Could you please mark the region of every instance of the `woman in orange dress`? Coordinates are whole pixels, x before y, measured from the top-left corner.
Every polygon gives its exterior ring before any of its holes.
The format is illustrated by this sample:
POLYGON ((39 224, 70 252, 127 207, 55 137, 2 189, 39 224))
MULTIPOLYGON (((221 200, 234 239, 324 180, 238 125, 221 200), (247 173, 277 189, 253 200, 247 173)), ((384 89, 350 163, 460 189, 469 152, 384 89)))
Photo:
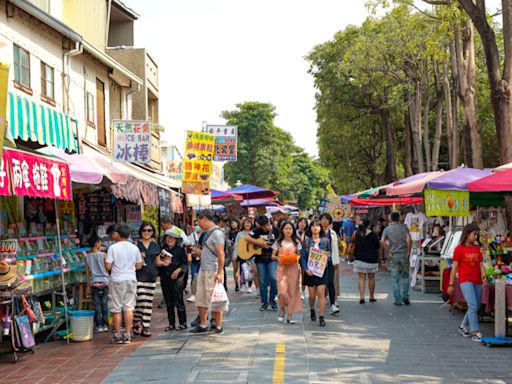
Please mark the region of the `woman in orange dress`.
POLYGON ((278 319, 279 322, 283 322, 286 310, 287 308, 287 324, 294 324, 295 322, 292 318, 293 314, 302 311, 302 303, 300 295, 299 282, 299 267, 298 262, 301 249, 301 245, 292 222, 287 221, 282 224, 280 237, 273 245, 272 259, 278 261, 277 275, 278 291, 278 296, 280 308, 278 319))

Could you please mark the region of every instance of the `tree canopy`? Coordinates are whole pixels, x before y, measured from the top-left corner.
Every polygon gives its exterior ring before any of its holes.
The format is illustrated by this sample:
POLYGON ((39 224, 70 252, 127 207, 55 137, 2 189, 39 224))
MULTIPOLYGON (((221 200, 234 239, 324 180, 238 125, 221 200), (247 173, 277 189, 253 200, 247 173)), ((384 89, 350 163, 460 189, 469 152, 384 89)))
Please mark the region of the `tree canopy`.
POLYGON ((486 80, 484 49, 468 18, 456 6, 435 8, 431 10, 418 10, 404 0, 381 17, 369 16, 361 26, 350 26, 336 33, 332 39, 314 47, 306 57, 310 65, 309 73, 314 77, 316 90, 316 105, 320 159, 330 170, 338 192, 347 193, 396 180, 400 177, 423 171, 452 168, 460 165, 493 167, 499 163, 497 151, 482 151, 482 145, 497 145, 489 96, 489 84, 486 80))
POLYGON ((236 109, 231 111, 222 111, 221 116, 227 120, 227 124, 238 126, 238 161, 225 164, 225 178, 229 184, 234 185, 238 180, 243 183, 253 184, 280 192, 279 199, 295 204, 302 209, 316 208, 325 194, 325 188, 329 181, 329 172, 318 161, 314 160, 301 148, 296 145, 291 134, 274 125, 274 119, 276 115, 275 108, 272 104, 257 102, 245 102, 236 105, 236 109))

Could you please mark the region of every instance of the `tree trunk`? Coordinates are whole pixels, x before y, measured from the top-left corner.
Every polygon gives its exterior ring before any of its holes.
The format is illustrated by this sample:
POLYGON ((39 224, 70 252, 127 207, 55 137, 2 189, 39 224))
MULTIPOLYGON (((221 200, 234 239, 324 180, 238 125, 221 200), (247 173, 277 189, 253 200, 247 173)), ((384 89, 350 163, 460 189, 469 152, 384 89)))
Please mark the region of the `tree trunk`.
POLYGON ((512 162, 512 124, 511 87, 510 80, 512 76, 512 8, 511 0, 502 0, 503 28, 504 59, 503 70, 503 76, 501 75, 500 64, 500 58, 494 31, 488 22, 485 7, 485 1, 479 0, 475 4, 473 0, 458 0, 461 6, 471 19, 481 38, 482 44, 484 49, 491 94, 491 103, 494 114, 500 161, 502 164, 512 162))
POLYGON ((397 177, 395 155, 395 150, 393 133, 393 128, 390 121, 389 114, 389 110, 381 110, 380 114, 383 130, 386 148, 386 156, 387 160, 385 176, 386 178, 386 183, 390 183, 396 181, 397 177))
POLYGON ((411 132, 413 153, 417 168, 418 172, 424 172, 423 153, 420 133, 422 120, 421 119, 421 89, 420 82, 416 80, 414 94, 408 94, 409 107, 411 119, 411 132))
POLYGON ((453 89, 454 91, 452 95, 452 121, 453 119, 452 128, 452 147, 450 153, 450 170, 459 166, 460 149, 459 144, 459 135, 460 131, 459 126, 459 113, 458 92, 460 81, 460 77, 458 67, 457 65, 455 39, 450 42, 450 59, 452 75, 453 89))
POLYGON ((466 165, 470 167, 482 168, 483 166, 481 143, 479 122, 476 101, 476 74, 475 53, 473 24, 469 18, 461 37, 458 25, 454 25, 454 35, 459 81, 458 95, 463 105, 465 118, 464 131, 464 157, 466 165))
MULTIPOLYGON (((410 110, 408 107, 404 114, 404 159, 403 161, 405 177, 413 176, 412 161, 412 154, 411 147, 412 149, 410 130, 410 110)), ((406 96, 405 98, 406 106, 408 101, 406 96)))
POLYGON ((439 79, 438 72, 438 67, 436 62, 434 65, 434 72, 436 96, 436 110, 435 129, 432 152, 432 171, 438 171, 440 149, 442 132, 443 110, 443 89, 442 84, 439 79))
POLYGON ((431 158, 429 126, 430 100, 429 88, 428 79, 428 66, 425 62, 424 68, 423 91, 423 128, 423 143, 425 155, 426 170, 429 171, 431 170, 431 158))
POLYGON ((453 113, 451 91, 449 78, 448 73, 447 63, 443 62, 442 66, 443 78, 443 84, 444 96, 446 108, 446 121, 448 144, 448 150, 451 159, 451 154, 453 150, 453 130, 454 132, 453 122, 452 111, 453 113))

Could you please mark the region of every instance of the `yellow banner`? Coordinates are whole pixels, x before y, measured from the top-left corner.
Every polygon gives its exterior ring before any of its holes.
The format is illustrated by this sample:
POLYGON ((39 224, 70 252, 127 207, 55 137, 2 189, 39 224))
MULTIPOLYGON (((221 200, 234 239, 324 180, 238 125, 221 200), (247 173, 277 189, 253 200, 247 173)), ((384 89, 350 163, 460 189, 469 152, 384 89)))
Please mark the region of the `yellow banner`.
POLYGON ((182 179, 184 188, 191 191, 187 193, 202 194, 209 194, 210 186, 210 181, 212 170, 212 164, 215 141, 215 136, 210 134, 192 131, 187 131, 185 154, 183 165, 183 175, 182 179))
POLYGON ((470 207, 469 192, 465 191, 435 190, 426 189, 424 193, 425 199, 426 216, 468 216, 470 207))
POLYGON ((4 137, 7 124, 7 118, 6 113, 7 107, 8 87, 9 65, 4 63, 0 63, 0 159, 3 149, 4 137))

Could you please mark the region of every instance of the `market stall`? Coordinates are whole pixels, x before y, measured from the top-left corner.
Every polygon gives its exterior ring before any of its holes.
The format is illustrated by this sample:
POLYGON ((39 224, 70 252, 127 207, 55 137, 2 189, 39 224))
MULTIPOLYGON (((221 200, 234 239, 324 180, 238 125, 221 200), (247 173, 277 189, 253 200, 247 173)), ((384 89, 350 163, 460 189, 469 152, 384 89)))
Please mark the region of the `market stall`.
MULTIPOLYGON (((11 284, 0 291, 1 300, 4 304, 0 308, 1 317, 5 318, 12 317, 12 321, 19 323, 21 315, 19 311, 21 301, 24 307, 29 306, 35 315, 29 319, 31 335, 50 330, 46 339, 52 337, 60 326, 67 323, 68 286, 79 283, 83 280, 84 254, 87 249, 80 247, 74 233, 74 222, 66 213, 66 205, 72 199, 71 188, 71 176, 68 163, 28 152, 4 148, 1 161, 0 178, 0 261, 11 270, 16 271, 16 278, 11 284)), ((5 321, 0 323, 4 327, 3 334, 13 333, 13 329, 5 329, 5 321)))

